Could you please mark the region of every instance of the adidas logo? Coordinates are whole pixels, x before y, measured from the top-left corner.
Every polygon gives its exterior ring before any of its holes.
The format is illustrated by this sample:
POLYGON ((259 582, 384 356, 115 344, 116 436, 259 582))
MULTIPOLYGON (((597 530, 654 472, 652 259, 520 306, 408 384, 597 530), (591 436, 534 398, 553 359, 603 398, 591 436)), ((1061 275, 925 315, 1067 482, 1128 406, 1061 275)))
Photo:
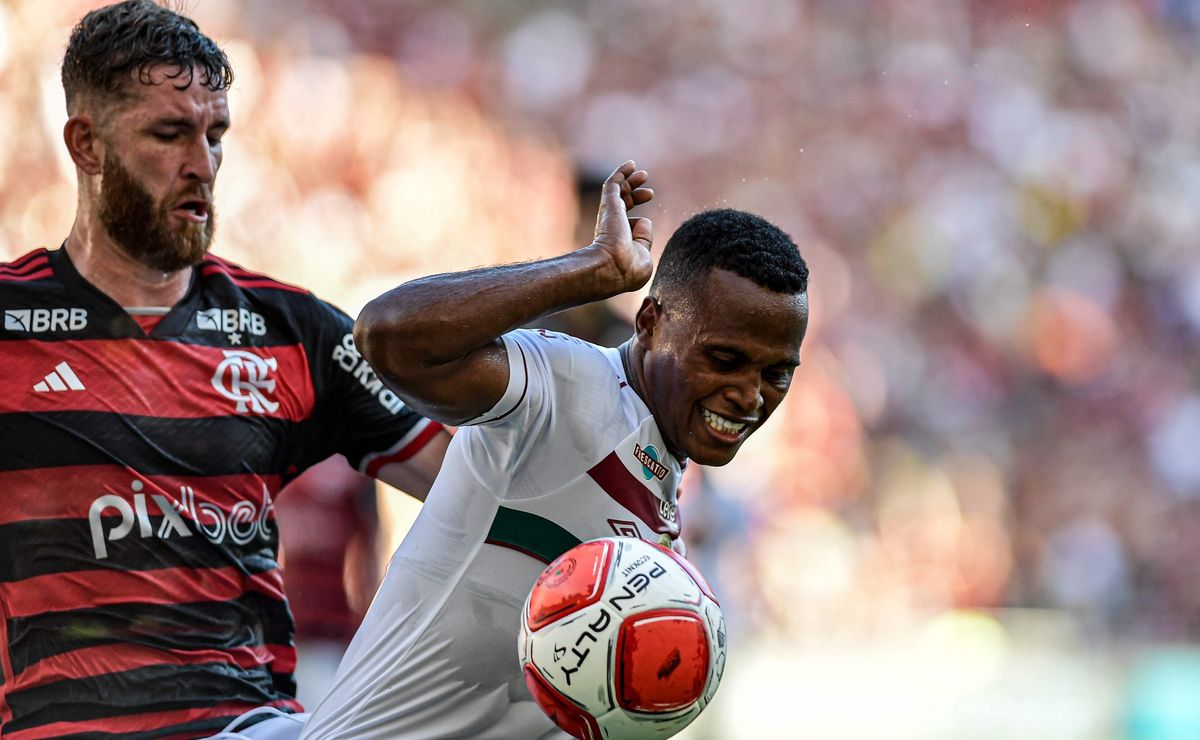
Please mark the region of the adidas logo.
POLYGON ((53 371, 45 376, 44 380, 34 385, 33 389, 37 392, 55 392, 72 390, 74 391, 85 390, 85 386, 65 361, 58 364, 53 371))

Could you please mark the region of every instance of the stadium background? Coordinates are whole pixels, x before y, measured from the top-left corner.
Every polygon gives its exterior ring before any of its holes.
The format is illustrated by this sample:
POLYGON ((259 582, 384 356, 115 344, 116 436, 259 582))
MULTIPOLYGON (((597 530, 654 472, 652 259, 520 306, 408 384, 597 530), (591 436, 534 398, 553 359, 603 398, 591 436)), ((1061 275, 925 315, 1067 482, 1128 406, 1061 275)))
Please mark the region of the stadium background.
MULTIPOLYGON (((605 172, 628 157, 651 170, 658 199, 649 208, 660 242, 693 210, 724 205, 755 211, 782 225, 800 243, 813 270, 812 324, 794 389, 775 419, 724 469, 692 474, 682 510, 695 558, 717 588, 733 625, 731 663, 718 699, 686 738, 1200 738, 1200 165, 1200 4, 1192 0, 979 1, 891 0, 635 2, 194 0, 183 7, 231 53, 237 72, 226 158, 217 190, 218 254, 311 289, 351 311, 398 281, 428 273, 552 254, 575 242, 575 173, 605 172)), ((0 259, 57 243, 69 230, 76 185, 59 137, 64 114, 57 69, 71 23, 97 2, 1 0, 0 31, 0 259)), ((391 548, 414 512, 399 496, 384 496, 391 548)), ((616 303, 618 313, 631 313, 637 296, 616 303)))

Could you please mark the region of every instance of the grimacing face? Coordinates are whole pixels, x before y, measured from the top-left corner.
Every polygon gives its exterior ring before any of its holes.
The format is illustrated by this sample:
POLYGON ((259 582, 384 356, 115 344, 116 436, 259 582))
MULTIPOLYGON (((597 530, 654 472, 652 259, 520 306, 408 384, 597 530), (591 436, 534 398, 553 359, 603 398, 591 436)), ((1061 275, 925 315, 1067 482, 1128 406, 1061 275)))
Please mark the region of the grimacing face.
POLYGON ((203 72, 194 68, 190 84, 181 90, 177 85, 188 78, 177 76, 178 68, 164 64, 150 70, 150 85, 133 76, 127 84, 128 97, 112 103, 111 121, 103 127, 105 143, 99 193, 99 218, 108 233, 127 254, 146 266, 169 273, 199 263, 210 246, 216 224, 212 192, 222 159, 222 138, 229 125, 226 91, 209 89, 201 83, 203 72))
POLYGON ((731 461, 746 438, 763 424, 787 394, 808 324, 808 295, 777 293, 724 269, 713 269, 700 287, 683 296, 662 296, 660 305, 647 298, 638 314, 638 342, 646 348, 643 364, 647 401, 672 453, 704 465, 721 466, 731 461))
POLYGON ((114 153, 105 159, 100 200, 100 220, 111 237, 126 253, 145 266, 164 272, 173 272, 198 264, 208 251, 215 227, 215 208, 211 205, 210 196, 201 192, 195 197, 209 201, 206 218, 200 223, 181 222, 171 216, 174 205, 171 200, 156 202, 146 187, 139 183, 114 153))

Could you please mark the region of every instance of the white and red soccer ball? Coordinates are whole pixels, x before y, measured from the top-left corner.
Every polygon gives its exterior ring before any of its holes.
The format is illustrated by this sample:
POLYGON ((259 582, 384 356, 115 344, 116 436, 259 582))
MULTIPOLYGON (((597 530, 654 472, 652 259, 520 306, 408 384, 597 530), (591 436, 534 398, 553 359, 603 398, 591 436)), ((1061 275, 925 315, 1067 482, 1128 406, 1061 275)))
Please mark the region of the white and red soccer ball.
POLYGON ((582 543, 558 557, 542 573, 525 601, 518 648, 526 683, 541 708, 562 730, 585 740, 656 738, 670 737, 692 721, 711 700, 718 687, 726 660, 725 622, 715 596, 699 572, 681 556, 661 546, 635 538, 609 537, 582 543))

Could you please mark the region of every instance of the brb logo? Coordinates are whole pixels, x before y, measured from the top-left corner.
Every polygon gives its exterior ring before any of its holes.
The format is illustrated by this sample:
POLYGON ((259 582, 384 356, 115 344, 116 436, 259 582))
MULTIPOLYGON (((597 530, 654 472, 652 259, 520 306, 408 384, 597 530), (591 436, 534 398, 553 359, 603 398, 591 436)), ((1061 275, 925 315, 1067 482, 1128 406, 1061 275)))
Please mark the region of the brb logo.
POLYGON ((202 536, 215 544, 221 544, 227 539, 238 545, 245 545, 256 537, 269 538, 271 534, 268 520, 274 505, 265 484, 262 488, 262 501, 260 505, 246 500, 238 500, 227 513, 215 504, 196 501, 195 491, 189 486, 180 486, 181 500, 177 502, 164 494, 151 494, 150 498, 163 519, 155 531, 141 481, 134 481, 131 487, 134 492, 132 504, 123 497, 115 494, 102 495, 93 501, 88 516, 93 547, 97 559, 109 558, 107 543, 121 540, 131 533, 136 523, 141 538, 154 537, 165 540, 177 535, 182 538, 191 537, 194 529, 202 536), (120 521, 106 532, 104 517, 114 511, 120 515, 120 521), (192 521, 191 527, 184 518, 185 513, 192 521))
POLYGON ((82 308, 37 308, 5 310, 4 315, 4 330, 38 333, 49 331, 79 331, 87 327, 87 310, 82 308))
POLYGON ((271 400, 266 396, 275 392, 276 380, 268 375, 277 369, 277 360, 273 358, 263 358, 251 352, 240 350, 222 350, 225 357, 218 365, 212 379, 212 386, 225 397, 237 403, 237 412, 243 414, 251 411, 258 414, 273 413, 279 409, 279 403, 271 400))
POLYGON ((227 333, 232 332, 248 332, 256 336, 262 336, 266 334, 265 318, 260 314, 243 308, 235 309, 212 308, 197 311, 196 316, 197 328, 201 330, 216 331, 227 333))

